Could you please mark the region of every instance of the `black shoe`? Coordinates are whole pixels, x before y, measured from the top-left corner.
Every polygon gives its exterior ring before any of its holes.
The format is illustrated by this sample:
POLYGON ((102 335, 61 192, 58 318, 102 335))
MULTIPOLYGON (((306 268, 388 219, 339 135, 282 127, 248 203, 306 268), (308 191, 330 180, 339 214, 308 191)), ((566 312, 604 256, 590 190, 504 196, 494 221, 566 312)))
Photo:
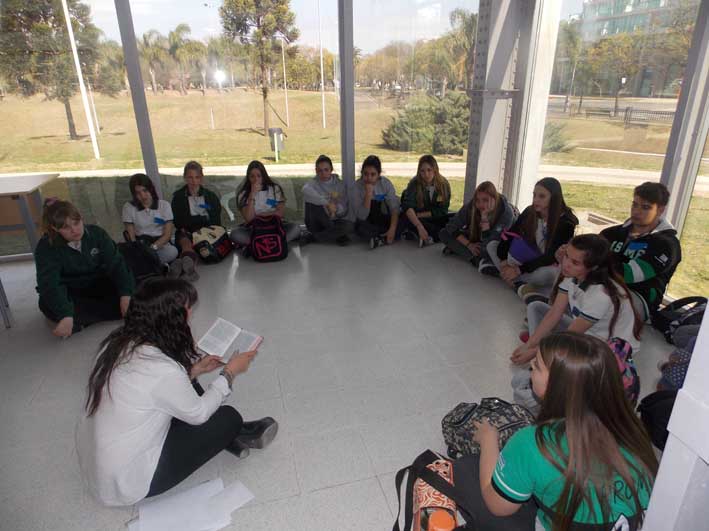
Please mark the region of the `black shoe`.
POLYGON ((384 245, 384 240, 380 237, 376 236, 378 237, 374 237, 370 238, 369 245, 370 249, 375 249, 380 246, 384 245))
POLYGON ((454 254, 453 250, 448 247, 449 246, 444 246, 442 253, 443 256, 449 256, 454 254))
POLYGON ((271 417, 266 417, 259 420, 250 422, 244 422, 241 430, 234 442, 238 442, 247 447, 247 448, 262 449, 269 445, 275 437, 278 431, 278 423, 271 417))
POLYGON ((316 241, 314 236, 311 232, 307 231, 303 231, 299 239, 299 247, 303 247, 307 245, 316 241))
POLYGON ((224 449, 230 453, 231 453, 241 460, 249 456, 250 452, 249 448, 237 438, 224 449))
POLYGON ((346 235, 341 235, 343 236, 338 237, 335 241, 338 245, 343 247, 349 245, 350 241, 351 242, 350 238, 346 235))

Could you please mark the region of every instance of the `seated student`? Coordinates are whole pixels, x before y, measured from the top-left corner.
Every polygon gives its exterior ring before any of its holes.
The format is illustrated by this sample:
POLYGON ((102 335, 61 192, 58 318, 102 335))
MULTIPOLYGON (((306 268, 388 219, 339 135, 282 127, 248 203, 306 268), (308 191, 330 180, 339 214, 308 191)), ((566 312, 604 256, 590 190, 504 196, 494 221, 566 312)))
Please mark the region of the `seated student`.
POLYGON ((248 247, 251 241, 251 230, 248 225, 254 218, 264 216, 276 216, 282 219, 287 241, 291 241, 300 237, 301 231, 298 224, 283 221, 286 199, 282 187, 270 178, 264 165, 259 160, 253 160, 248 165, 245 179, 241 183, 237 191, 236 204, 245 222, 231 231, 230 238, 236 244, 243 247, 244 253, 248 256, 248 247))
POLYGON ((518 235, 529 245, 530 250, 522 261, 510 254, 512 239, 502 239, 496 247, 496 253, 491 253, 491 257, 499 271, 502 278, 508 285, 515 288, 523 301, 529 295, 541 294, 547 295, 556 278, 558 271, 555 255, 558 248, 569 241, 573 237, 578 220, 571 209, 565 203, 560 182, 554 178, 546 177, 537 182, 534 189, 533 203, 523 211, 508 231, 518 235))
POLYGON ((59 337, 67 337, 94 323, 121 319, 126 312, 135 286, 134 279, 116 245, 104 229, 95 225, 85 225, 77 208, 71 202, 47 198, 43 211, 43 222, 44 234, 38 243, 34 256, 37 274, 37 290, 39 294, 39 308, 46 317, 56 323, 53 334, 59 337))
POLYGON ((187 280, 195 282, 199 277, 196 271, 197 256, 193 248, 192 233, 198 231, 204 227, 222 224, 221 217, 222 209, 219 197, 213 192, 203 186, 204 176, 202 167, 197 161, 190 161, 184 166, 183 174, 185 185, 174 192, 171 203, 174 216, 174 223, 177 230, 174 241, 180 250, 181 264, 175 264, 175 268, 180 266, 187 280))
POLYGON ((342 246, 349 244, 350 240, 348 234, 354 230, 354 224, 349 218, 348 198, 346 185, 337 174, 332 173, 333 168, 331 158, 321 154, 316 161, 316 177, 303 186, 305 224, 308 231, 301 238, 301 245, 310 241, 321 242, 334 242, 342 246))
POLYGON ((681 249, 676 230, 663 216, 670 194, 666 187, 661 183, 645 182, 635 188, 630 217, 624 224, 604 229, 600 234, 608 240, 615 259, 615 268, 624 279, 631 291, 634 304, 645 322, 657 311, 672 276, 681 260, 681 249))
MULTIPOLYGON (((633 307, 629 290, 620 276, 614 272, 608 242, 599 235, 585 234, 574 237, 566 247, 566 252, 561 265, 561 271, 551 295, 552 306, 542 301, 533 301, 527 307, 528 333, 520 334, 520 339, 527 342, 515 350, 510 359, 516 365, 525 365, 534 358, 538 344, 545 337, 556 330, 567 330, 591 335, 605 341, 618 337, 628 342, 636 355, 640 347, 640 334, 643 324, 633 307)), ((529 382, 529 371, 525 366, 516 370, 512 383, 515 394, 515 400, 531 410, 535 410, 536 400, 532 394, 529 382)))
POLYGON ((363 162, 361 169, 361 177, 357 180, 352 188, 352 196, 350 200, 350 207, 354 209, 356 219, 355 230, 358 236, 369 242, 370 250, 385 244, 392 244, 395 240, 399 214, 400 204, 394 185, 385 177, 381 176, 382 167, 380 159, 374 155, 370 155, 363 162))
MULTIPOLYGON (((177 258, 178 250, 171 242, 174 226, 174 220, 171 206, 169 202, 159 199, 153 183, 146 174, 134 174, 129 181, 129 186, 133 200, 124 204, 122 214, 122 218, 129 241, 142 241, 149 245, 157 254, 162 264, 169 264, 177 258)), ((182 269, 181 264, 170 269, 170 277, 176 277, 180 275, 182 269)))
POLYGON ((493 183, 486 181, 477 186, 472 200, 465 204, 439 233, 439 238, 445 245, 443 251, 444 255, 455 253, 469 261, 478 268, 481 273, 493 275, 499 274, 490 255, 490 249, 495 256, 497 247, 497 243, 491 246, 491 242, 498 242, 502 232, 513 224, 515 217, 515 211, 504 196, 498 193, 493 183))
POLYGON ((479 424, 474 438, 480 445, 480 456, 463 457, 454 463, 455 486, 462 490, 475 518, 475 530, 533 530, 535 526, 534 509, 539 523, 547 530, 589 530, 607 531, 614 529, 640 530, 649 501, 658 464, 646 431, 625 397, 616 358, 606 343, 593 336, 564 332, 546 337, 540 344, 532 368, 532 380, 535 393, 543 399, 536 425, 520 429, 500 451, 497 430, 486 421, 479 424))
POLYGON ((80 469, 88 488, 97 499, 109 506, 132 505, 144 498, 161 494, 179 483, 224 449, 244 458, 250 448, 263 448, 274 439, 279 425, 270 417, 247 423, 233 407, 222 404, 231 392, 233 379, 248 368, 257 351, 236 353, 225 363, 217 356, 200 357, 195 348, 189 321, 197 296, 195 288, 183 279, 150 279, 141 285, 131 302, 124 325, 112 332, 100 345, 100 351, 89 379, 85 413, 77 426, 76 438, 80 469), (220 375, 204 390, 195 378, 221 368, 220 375))
POLYGON ((450 204, 451 194, 450 184, 440 173, 436 159, 431 155, 424 155, 419 159, 416 177, 411 179, 402 195, 401 208, 403 215, 399 221, 399 231, 402 236, 412 235, 417 239, 420 247, 439 241, 439 232, 448 222, 448 209, 450 204))

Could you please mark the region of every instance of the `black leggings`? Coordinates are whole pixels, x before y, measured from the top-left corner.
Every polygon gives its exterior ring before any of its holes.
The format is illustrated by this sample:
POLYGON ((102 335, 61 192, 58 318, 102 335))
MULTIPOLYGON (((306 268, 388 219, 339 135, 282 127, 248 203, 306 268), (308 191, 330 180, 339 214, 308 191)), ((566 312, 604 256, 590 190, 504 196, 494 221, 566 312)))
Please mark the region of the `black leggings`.
MULTIPOLYGON (((449 220, 447 216, 440 218, 418 218, 432 239, 433 238, 435 242, 439 242, 439 233, 447 224, 449 220)), ((409 231, 418 236, 418 230, 408 218, 405 212, 400 215, 397 231, 397 237, 400 237, 404 231, 409 231)))
POLYGON ((467 456, 454 461, 453 476, 455 485, 465 498, 466 506, 473 514, 467 514, 462 511, 467 523, 474 523, 468 527, 480 531, 534 531, 537 508, 533 500, 522 504, 517 512, 512 515, 504 517, 497 517, 488 510, 482 497, 479 475, 479 456, 467 456))
POLYGON ((148 497, 159 495, 180 483, 213 457, 226 448, 236 437, 240 433, 243 422, 241 415, 231 406, 221 405, 207 421, 200 425, 191 425, 173 417, 147 496, 148 497))
MULTIPOLYGON (((74 306, 74 313, 73 318, 75 327, 84 327, 98 322, 118 320, 122 319, 120 308, 120 296, 112 280, 107 277, 99 277, 89 286, 82 289, 68 288, 68 295, 74 306)), ((55 322, 61 321, 61 317, 55 314, 46 304, 40 294, 39 303, 39 309, 46 317, 55 322)))
POLYGON ((344 219, 338 219, 332 220, 322 206, 309 203, 305 203, 305 223, 307 228, 312 234, 316 242, 331 242, 353 231, 353 223, 344 219))

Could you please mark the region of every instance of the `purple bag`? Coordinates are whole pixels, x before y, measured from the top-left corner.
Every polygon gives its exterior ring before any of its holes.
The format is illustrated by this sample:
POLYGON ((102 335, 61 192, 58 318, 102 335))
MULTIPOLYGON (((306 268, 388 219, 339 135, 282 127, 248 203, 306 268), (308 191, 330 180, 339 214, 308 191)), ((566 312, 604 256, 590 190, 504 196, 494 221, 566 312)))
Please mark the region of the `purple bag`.
POLYGON ((538 249, 535 244, 532 244, 525 240, 521 235, 505 230, 501 235, 501 239, 506 241, 510 240, 511 241, 508 253, 514 259, 521 264, 526 263, 540 257, 542 253, 538 249))

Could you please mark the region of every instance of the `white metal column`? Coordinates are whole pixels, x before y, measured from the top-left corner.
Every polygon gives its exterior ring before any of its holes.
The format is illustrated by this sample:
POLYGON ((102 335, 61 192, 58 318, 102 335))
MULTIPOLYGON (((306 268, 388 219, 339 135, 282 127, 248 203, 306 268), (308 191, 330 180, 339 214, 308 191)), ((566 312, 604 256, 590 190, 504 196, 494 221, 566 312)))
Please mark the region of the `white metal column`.
POLYGON ((670 189, 671 197, 665 215, 681 234, 693 192, 709 128, 709 0, 703 0, 700 5, 682 85, 682 89, 674 119, 660 181, 670 189))
POLYGON ((480 0, 475 44, 475 58, 472 89, 470 93, 471 101, 464 201, 471 199, 476 186, 484 181, 492 181, 501 191, 504 177, 504 168, 512 100, 515 93, 513 85, 518 36, 520 29, 519 2, 512 0, 480 0))
POLYGON ((158 166, 150 121, 149 112, 145 95, 139 60, 139 56, 129 0, 114 0, 121 37, 125 63, 133 104, 133 108, 136 120, 138 132, 146 173, 154 184, 159 196, 163 197, 158 166))
POLYGON ((509 171, 505 183, 504 191, 520 210, 531 204, 533 187, 538 179, 538 169, 541 158, 541 153, 560 17, 561 7, 561 0, 538 0, 528 3, 520 2, 525 22, 522 26, 518 57, 517 74, 515 83, 520 92, 515 102, 513 125, 510 142, 514 147, 508 158, 509 171))
POLYGON ((353 0, 338 0, 339 53, 340 57, 340 117, 342 178, 346 183, 350 183, 354 180, 355 156, 354 125, 355 118, 354 113, 354 91, 355 87, 354 74, 354 54, 353 19, 353 0))

